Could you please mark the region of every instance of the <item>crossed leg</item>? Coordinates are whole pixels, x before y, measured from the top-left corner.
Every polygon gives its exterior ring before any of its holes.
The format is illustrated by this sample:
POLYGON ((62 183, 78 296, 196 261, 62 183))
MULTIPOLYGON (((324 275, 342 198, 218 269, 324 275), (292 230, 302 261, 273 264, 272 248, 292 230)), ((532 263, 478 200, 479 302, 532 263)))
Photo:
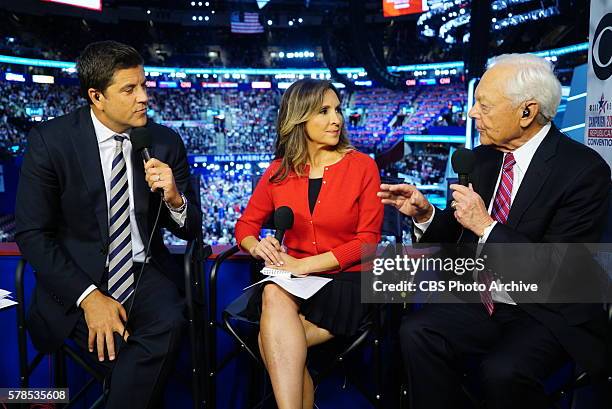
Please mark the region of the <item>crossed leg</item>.
POLYGON ((269 284, 264 287, 262 298, 262 310, 258 340, 261 355, 270 377, 276 401, 279 409, 311 409, 314 404, 314 388, 312 379, 306 367, 306 352, 308 347, 328 341, 334 336, 326 330, 318 327, 305 319, 299 312, 299 306, 294 296, 290 294, 275 284, 269 284))

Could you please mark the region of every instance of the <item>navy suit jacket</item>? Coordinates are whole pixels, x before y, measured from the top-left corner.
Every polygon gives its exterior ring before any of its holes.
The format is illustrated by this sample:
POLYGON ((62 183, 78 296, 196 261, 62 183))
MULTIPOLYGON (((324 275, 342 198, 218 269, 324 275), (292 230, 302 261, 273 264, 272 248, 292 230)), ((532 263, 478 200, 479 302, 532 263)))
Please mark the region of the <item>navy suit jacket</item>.
MULTIPOLYGON (((75 302, 90 284, 104 288, 106 277, 105 266, 109 244, 108 212, 106 194, 97 140, 90 114, 90 107, 85 106, 67 115, 37 125, 28 134, 28 145, 23 161, 17 194, 16 211, 16 240, 23 255, 35 269, 36 283, 28 319, 28 326, 34 345, 41 351, 53 351, 69 336, 80 314, 75 302)), ((197 237, 201 230, 201 217, 194 191, 189 181, 190 177, 185 148, 178 134, 166 127, 148 121, 147 128, 151 136, 152 155, 172 168, 178 190, 184 193, 188 201, 186 222, 181 229, 172 219, 166 206, 162 207, 158 228, 152 232, 153 225, 160 200, 159 194, 151 193, 145 180, 143 161, 138 153, 132 153, 134 204, 139 232, 145 246, 152 234, 150 255, 153 263, 179 287, 183 284, 180 267, 172 261, 169 253, 164 245, 160 227, 165 227, 181 238, 188 240, 197 237)))
MULTIPOLYGON (((608 217, 609 195, 611 187, 610 168, 598 153, 582 144, 574 141, 562 133, 553 125, 536 151, 512 204, 506 225, 497 223, 487 239, 487 243, 523 243, 523 249, 529 249, 529 243, 599 243, 608 217)), ((554 304, 521 303, 518 295, 510 294, 520 307, 551 330, 567 351, 581 367, 595 373, 603 371, 604 359, 605 314, 601 304, 560 303, 554 304)), ((488 146, 480 146, 475 149, 476 165, 469 179, 487 205, 494 195, 498 175, 502 165, 503 153, 488 146)), ((437 209, 433 221, 422 237, 419 243, 475 243, 478 237, 470 231, 466 230, 456 221, 452 208, 448 207, 444 211, 437 209)), ((514 261, 507 269, 514 269, 513 279, 524 279, 531 283, 533 278, 520 276, 526 270, 532 273, 540 255, 536 254, 538 247, 534 245, 533 255, 522 250, 522 259, 514 261), (520 270, 521 263, 529 268, 520 270)), ((582 271, 565 271, 566 278, 580 283, 582 271)), ((545 265, 538 273, 547 274, 545 265)), ((487 251, 486 244, 483 253, 487 251)))

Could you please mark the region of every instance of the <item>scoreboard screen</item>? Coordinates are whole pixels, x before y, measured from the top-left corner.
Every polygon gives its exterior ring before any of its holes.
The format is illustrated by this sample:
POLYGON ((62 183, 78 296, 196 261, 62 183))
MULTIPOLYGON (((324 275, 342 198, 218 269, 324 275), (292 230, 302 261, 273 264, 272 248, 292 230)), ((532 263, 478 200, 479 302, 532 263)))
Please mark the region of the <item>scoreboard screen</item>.
POLYGON ((63 4, 68 5, 94 10, 101 11, 102 9, 102 0, 41 0, 47 2, 63 4))
POLYGON ((393 17, 405 15, 421 13, 428 10, 427 0, 382 0, 383 4, 383 11, 384 17, 393 17))

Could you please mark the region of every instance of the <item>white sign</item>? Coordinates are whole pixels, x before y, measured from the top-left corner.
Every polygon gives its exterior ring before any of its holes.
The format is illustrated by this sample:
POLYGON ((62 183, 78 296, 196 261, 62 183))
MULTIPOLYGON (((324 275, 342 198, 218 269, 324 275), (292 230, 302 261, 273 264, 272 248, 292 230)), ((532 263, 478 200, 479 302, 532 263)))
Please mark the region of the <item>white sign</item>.
POLYGON ((587 99, 585 119, 585 143, 598 152, 612 167, 612 0, 591 0, 590 27, 587 84, 587 99))
POLYGON ((102 4, 101 0, 42 0, 45 1, 64 4, 78 7, 101 11, 102 9, 102 4))

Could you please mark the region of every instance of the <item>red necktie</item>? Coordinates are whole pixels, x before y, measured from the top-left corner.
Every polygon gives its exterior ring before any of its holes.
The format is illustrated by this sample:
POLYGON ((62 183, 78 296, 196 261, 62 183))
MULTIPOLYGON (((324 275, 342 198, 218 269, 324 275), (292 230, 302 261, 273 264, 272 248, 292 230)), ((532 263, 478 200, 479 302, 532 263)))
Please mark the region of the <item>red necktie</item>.
MULTIPOLYGON (((491 213, 492 218, 499 223, 505 224, 507 221, 511 205, 513 182, 513 168, 516 162, 512 153, 507 153, 504 158, 501 179, 495 197, 491 213)), ((487 271, 482 270, 478 276, 479 282, 486 285, 486 291, 480 292, 480 298, 490 316, 494 311, 494 303, 489 288, 492 281, 492 275, 487 271)))

